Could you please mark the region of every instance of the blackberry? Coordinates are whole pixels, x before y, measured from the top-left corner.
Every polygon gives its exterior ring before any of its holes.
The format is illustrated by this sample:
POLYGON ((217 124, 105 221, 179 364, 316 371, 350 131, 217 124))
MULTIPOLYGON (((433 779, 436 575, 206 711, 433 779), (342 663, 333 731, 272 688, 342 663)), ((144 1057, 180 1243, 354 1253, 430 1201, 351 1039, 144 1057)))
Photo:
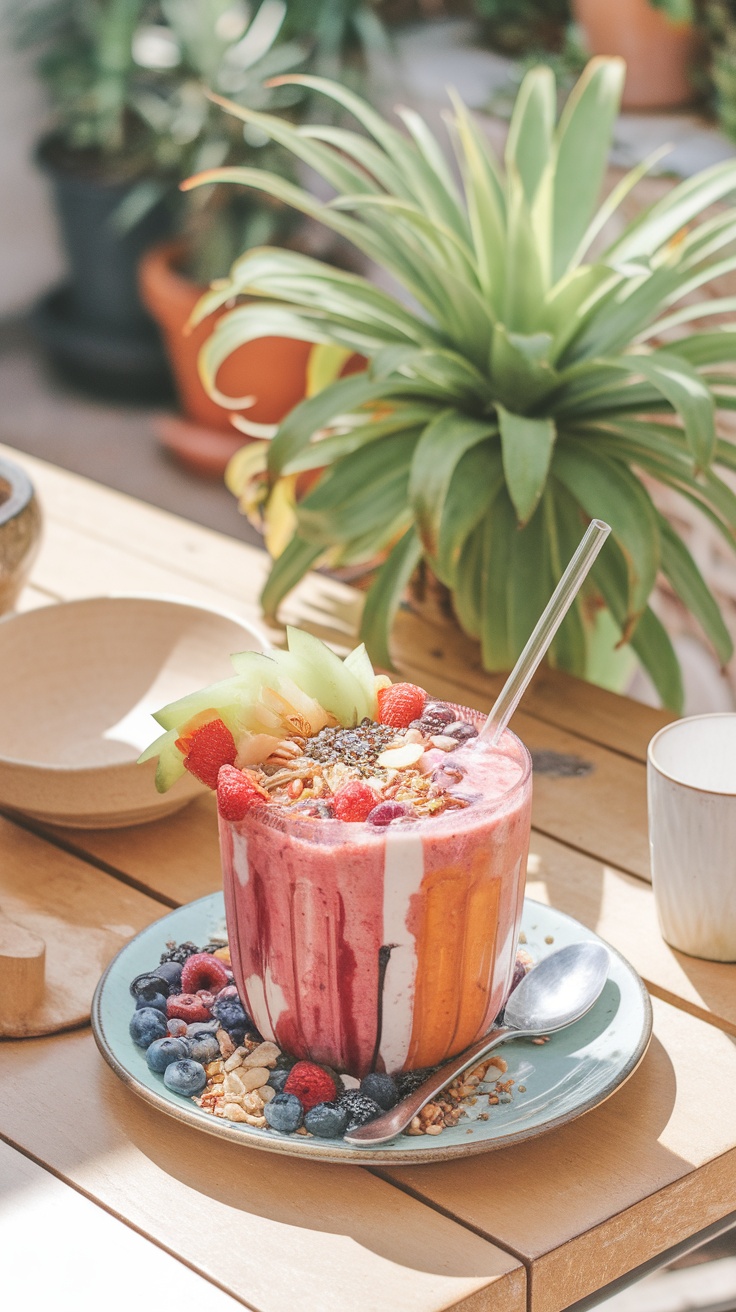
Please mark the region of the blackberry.
POLYGON ((444 735, 454 738, 461 743, 478 736, 478 729, 473 725, 466 721, 457 721, 445 727, 442 731, 444 735))
POLYGON ((160 956, 160 965, 170 961, 182 965, 191 956, 199 952, 200 948, 190 942, 185 942, 178 945, 173 940, 166 943, 167 950, 160 956))
POLYGON ((348 1111, 348 1120, 344 1132, 349 1132, 375 1119, 382 1114, 383 1109, 374 1100, 359 1089, 353 1089, 341 1094, 336 1101, 336 1105, 339 1109, 348 1111))
POLYGON ((132 996, 137 999, 146 998, 152 998, 162 994, 167 997, 170 990, 166 981, 161 977, 157 976, 152 973, 146 972, 135 977, 128 988, 132 996))
POLYGON ((412 1093, 439 1068, 437 1067, 431 1067, 401 1073, 394 1076, 397 1087, 400 1100, 412 1093))

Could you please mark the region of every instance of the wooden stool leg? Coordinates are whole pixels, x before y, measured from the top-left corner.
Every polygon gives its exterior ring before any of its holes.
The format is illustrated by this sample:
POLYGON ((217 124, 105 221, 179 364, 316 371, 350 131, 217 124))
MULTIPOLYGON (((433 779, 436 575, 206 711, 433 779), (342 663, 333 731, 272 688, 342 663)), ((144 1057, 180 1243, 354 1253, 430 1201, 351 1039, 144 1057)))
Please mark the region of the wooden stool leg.
POLYGON ((7 918, 0 908, 0 996, 3 1001, 0 1011, 0 1034, 18 1034, 23 1032, 23 1022, 33 1014, 43 1001, 45 987, 45 962, 46 946, 42 937, 7 918))

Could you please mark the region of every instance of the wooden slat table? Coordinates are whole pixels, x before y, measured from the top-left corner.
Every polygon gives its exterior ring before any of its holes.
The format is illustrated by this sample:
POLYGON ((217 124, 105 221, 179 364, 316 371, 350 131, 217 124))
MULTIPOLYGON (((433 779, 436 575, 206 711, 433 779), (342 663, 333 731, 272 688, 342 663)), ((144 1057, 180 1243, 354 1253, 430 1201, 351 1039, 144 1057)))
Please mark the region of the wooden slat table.
MULTIPOLYGON (((143 1306, 167 1288, 213 1308, 243 1305, 257 1312, 433 1312, 456 1307, 472 1312, 551 1312, 587 1304, 600 1293, 736 1219, 736 967, 693 960, 668 948, 659 935, 648 876, 645 793, 645 746, 666 715, 549 671, 539 675, 513 725, 533 751, 578 757, 593 767, 586 775, 537 775, 528 892, 579 918, 622 951, 644 977, 654 1000, 655 1036, 647 1057, 627 1085, 594 1112, 544 1137, 491 1155, 404 1169, 336 1168, 237 1148, 162 1117, 121 1086, 99 1057, 89 1030, 0 1045, 0 1238, 14 1246, 19 1214, 40 1227, 51 1206, 69 1215, 64 1250, 110 1252, 106 1277, 121 1261, 144 1280, 143 1306)), ((257 598, 268 564, 262 552, 7 449, 32 475, 47 517, 43 547, 21 605, 26 608, 97 593, 144 591, 201 599, 261 624, 257 598)), ((129 830, 86 832, 57 829, 7 817, 0 821, 0 906, 31 875, 51 888, 68 888, 67 924, 101 959, 143 925, 220 885, 213 798, 205 796, 167 820, 129 830)), ((437 614, 402 610, 394 645, 398 670, 437 694, 487 709, 500 683, 480 670, 477 650, 437 614)), ((283 618, 310 628, 342 651, 353 643, 362 597, 339 582, 313 574, 288 599, 283 618)), ((94 1279, 80 1285, 77 1308, 97 1306, 94 1279)), ((126 1272, 125 1298, 137 1296, 126 1272)))

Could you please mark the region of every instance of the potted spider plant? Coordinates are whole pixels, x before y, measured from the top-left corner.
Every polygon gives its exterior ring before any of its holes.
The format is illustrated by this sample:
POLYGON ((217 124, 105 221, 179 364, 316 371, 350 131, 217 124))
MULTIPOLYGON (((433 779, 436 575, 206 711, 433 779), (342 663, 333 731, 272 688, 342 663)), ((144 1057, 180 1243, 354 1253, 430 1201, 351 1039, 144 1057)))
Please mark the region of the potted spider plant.
MULTIPOLYGON (((248 109, 268 109, 294 122, 305 115, 306 92, 299 84, 287 82, 271 88, 264 84, 276 75, 325 62, 346 62, 354 50, 358 23, 369 16, 365 0, 320 0, 319 5, 263 0, 249 11, 234 8, 230 0, 161 0, 167 34, 176 51, 177 77, 168 84, 162 79, 144 107, 159 135, 179 142, 178 177, 216 166, 245 165, 295 179, 289 154, 259 130, 222 113, 218 96, 227 92, 248 109)), ((190 314, 209 284, 226 274, 237 253, 254 246, 303 242, 294 211, 277 199, 217 185, 181 197, 176 213, 176 237, 147 251, 140 264, 140 283, 143 300, 161 328, 175 377, 182 414, 158 417, 158 435, 179 460, 200 473, 221 475, 231 454, 246 440, 233 429, 228 414, 203 390, 196 368, 197 354, 212 325, 210 321, 188 329, 190 314)), ((239 346, 225 366, 228 384, 252 397, 251 420, 270 425, 284 416, 305 394, 309 345, 288 336, 275 335, 239 346)))
POLYGON ((584 30, 588 51, 594 55, 621 56, 626 62, 627 73, 622 102, 625 109, 673 108, 690 104, 696 96, 696 68, 702 62, 703 39, 695 23, 695 8, 693 0, 582 0, 571 0, 574 17, 584 30))
POLYGON ((135 102, 149 75, 136 59, 136 39, 147 7, 143 0, 113 0, 92 4, 85 0, 17 0, 12 14, 17 45, 33 53, 36 69, 48 95, 53 118, 52 128, 37 147, 37 160, 50 179, 69 268, 68 282, 44 296, 34 311, 35 329, 57 364, 76 381, 104 392, 149 399, 169 391, 168 369, 157 331, 138 297, 136 271, 141 251, 164 235, 170 220, 161 199, 157 140, 135 102))
POLYGON ((605 226, 648 167, 646 160, 599 201, 625 74, 620 59, 591 60, 556 122, 555 78, 541 66, 528 73, 517 96, 502 167, 459 97, 454 96, 451 129, 461 183, 426 124, 413 111, 400 111, 408 136, 338 84, 299 78, 351 111, 366 133, 301 132, 275 118, 230 106, 232 111, 285 145, 329 182, 335 194, 329 206, 277 176, 237 169, 220 172, 222 181, 262 190, 331 226, 392 275, 396 293, 292 251, 264 249, 246 253, 232 268, 230 279, 199 302, 196 320, 242 295, 250 299, 223 315, 200 353, 201 377, 220 404, 236 409, 240 402, 217 387, 221 367, 237 344, 277 332, 336 350, 361 352, 369 362, 364 374, 335 380, 295 408, 251 457, 251 500, 270 508, 286 501, 290 519, 261 599, 269 615, 310 567, 386 557, 367 595, 361 630, 374 661, 388 664, 391 621, 409 580, 422 561, 447 589, 460 627, 480 641, 483 663, 492 672, 511 667, 590 517, 604 517, 614 532, 550 650, 553 664, 584 677, 590 671, 603 623, 633 650, 669 708, 682 706, 682 677, 670 639, 648 603, 660 571, 701 625, 724 665, 733 647, 717 605, 681 538, 658 510, 649 489, 659 483, 694 504, 734 547, 736 496, 722 473, 736 469, 736 445, 716 435, 717 409, 735 407, 736 332, 728 323, 698 334, 687 326, 734 307, 694 295, 714 276, 735 268, 736 209, 712 207, 736 190, 736 160, 722 162, 683 182, 606 241, 605 226), (324 472, 302 498, 284 497, 284 483, 317 468, 324 472))

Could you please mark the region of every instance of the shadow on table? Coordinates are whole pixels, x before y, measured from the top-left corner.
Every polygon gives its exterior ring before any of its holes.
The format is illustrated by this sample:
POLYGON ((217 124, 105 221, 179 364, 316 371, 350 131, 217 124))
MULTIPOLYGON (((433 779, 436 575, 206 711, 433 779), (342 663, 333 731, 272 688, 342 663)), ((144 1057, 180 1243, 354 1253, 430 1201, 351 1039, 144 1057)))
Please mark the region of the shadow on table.
MULTIPOLYGON (((636 1187, 640 1189, 642 1170, 651 1175, 652 1189, 683 1174, 688 1164, 658 1143, 674 1107, 676 1087, 674 1070, 662 1045, 655 1038, 641 1066, 621 1090, 585 1117, 545 1136, 501 1151, 434 1165, 379 1170, 375 1174, 410 1184, 411 1192, 465 1217, 489 1236, 502 1239, 510 1218, 522 1219, 528 1207, 529 1180, 535 1180, 535 1216, 545 1211, 545 1229, 561 1224, 567 1234, 573 1212, 582 1205, 580 1224, 585 1230, 611 1213, 612 1182, 638 1163, 636 1187), (544 1171, 535 1168, 544 1144, 544 1171), (489 1170, 494 1181, 493 1191, 488 1190, 489 1170)), ((254 1150, 204 1135, 168 1119, 162 1135, 162 1116, 119 1087, 112 1073, 105 1072, 105 1093, 115 1099, 119 1129, 162 1170, 190 1187, 232 1207, 290 1225, 348 1235, 393 1261, 407 1264, 407 1231, 403 1205, 397 1210, 397 1231, 387 1221, 398 1200, 391 1191, 375 1196, 376 1177, 358 1167, 315 1163, 254 1150), (376 1228, 376 1206, 383 1212, 380 1231, 376 1228), (346 1207, 346 1187, 350 1197, 349 1213, 346 1207)), ((451 1254, 439 1251, 435 1268, 424 1245, 413 1257, 425 1268, 447 1273, 451 1254)))

